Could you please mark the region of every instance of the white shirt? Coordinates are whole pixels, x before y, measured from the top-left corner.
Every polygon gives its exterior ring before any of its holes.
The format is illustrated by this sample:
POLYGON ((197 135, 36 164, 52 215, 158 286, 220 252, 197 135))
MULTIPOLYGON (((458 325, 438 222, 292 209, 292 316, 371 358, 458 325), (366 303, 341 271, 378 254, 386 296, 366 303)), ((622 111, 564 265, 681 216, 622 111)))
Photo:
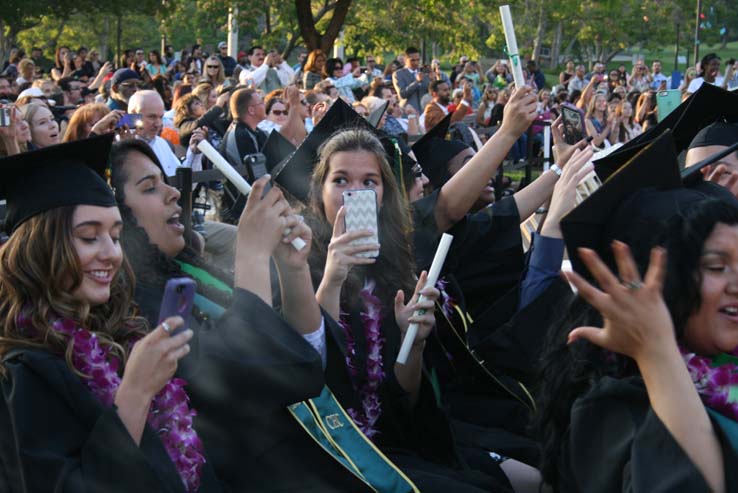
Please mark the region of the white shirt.
MULTIPOLYGON (((256 69, 250 68, 244 68, 239 75, 239 83, 246 86, 251 80, 256 87, 260 86, 265 80, 267 72, 270 67, 266 63, 262 63, 262 65, 256 69)), ((294 70, 284 60, 280 65, 274 68, 283 87, 289 85, 294 76, 294 70)))
POLYGON ((158 158, 167 177, 175 176, 177 168, 182 167, 190 167, 194 171, 202 171, 202 154, 194 154, 188 146, 185 160, 181 163, 170 147, 169 143, 163 138, 157 136, 152 140, 147 142, 158 158))
MULTIPOLYGON (((687 93, 694 93, 701 87, 704 82, 704 77, 698 77, 691 81, 687 89, 687 93)), ((712 84, 718 86, 722 86, 723 81, 724 77, 718 75, 715 80, 712 84)))
POLYGON ((301 335, 321 356, 322 363, 324 370, 327 364, 327 352, 324 317, 321 317, 321 323, 319 328, 311 333, 301 335))
POLYGON ((267 134, 267 135, 276 130, 278 133, 281 129, 281 125, 267 119, 265 119, 257 124, 257 128, 261 130, 267 134))

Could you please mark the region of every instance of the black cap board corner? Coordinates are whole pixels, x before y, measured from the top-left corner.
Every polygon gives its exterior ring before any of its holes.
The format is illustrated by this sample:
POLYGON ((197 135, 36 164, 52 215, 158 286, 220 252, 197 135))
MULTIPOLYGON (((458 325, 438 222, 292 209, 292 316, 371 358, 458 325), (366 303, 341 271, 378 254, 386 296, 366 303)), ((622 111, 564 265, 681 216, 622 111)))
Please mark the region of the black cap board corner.
POLYGON ((105 207, 117 206, 113 192, 106 180, 106 172, 110 150, 114 137, 113 133, 86 139, 47 147, 10 156, 0 159, 0 200, 5 199, 7 203, 7 212, 5 220, 5 228, 10 234, 24 222, 34 216, 55 208, 74 205, 93 205, 105 207))
POLYGON ((297 149, 290 141, 277 131, 272 131, 269 135, 261 152, 266 156, 266 167, 269 172, 292 153, 297 149))
MULTIPOLYGON (((607 236, 613 216, 629 196, 641 189, 652 187, 661 191, 681 187, 681 179, 672 134, 668 129, 646 146, 608 178, 602 186, 561 219, 561 227, 568 253, 575 271, 589 277, 587 270, 579 259, 577 248, 584 247, 595 250, 603 257, 608 257, 610 240, 607 236)), ((648 204, 637 204, 638 207, 648 208, 648 204)))
POLYGON ((378 128, 378 126, 389 105, 389 101, 385 100, 380 106, 373 111, 367 118, 367 120, 373 127, 378 128))
POLYGON ((341 99, 337 99, 318 123, 296 150, 277 167, 272 171, 273 179, 297 199, 304 203, 308 201, 311 176, 319 155, 320 146, 334 134, 344 129, 351 128, 360 128, 370 131, 377 136, 382 143, 389 161, 393 168, 401 166, 406 177, 410 173, 415 162, 407 155, 406 146, 401 139, 393 139, 382 131, 375 128, 341 99), (396 147, 401 149, 401 163, 395 163, 396 147))
POLYGON ((650 129, 627 143, 607 156, 595 162, 595 170, 603 182, 618 169, 619 165, 633 157, 649 143, 656 139, 668 129, 672 129, 676 152, 678 154, 687 149, 701 130, 716 121, 738 122, 738 94, 709 84, 703 84, 699 89, 670 113, 666 118, 650 129))
POLYGON ((412 151, 417 155, 419 150, 425 148, 432 140, 439 139, 445 140, 449 131, 451 120, 453 113, 448 113, 443 119, 430 129, 419 139, 412 145, 412 151))

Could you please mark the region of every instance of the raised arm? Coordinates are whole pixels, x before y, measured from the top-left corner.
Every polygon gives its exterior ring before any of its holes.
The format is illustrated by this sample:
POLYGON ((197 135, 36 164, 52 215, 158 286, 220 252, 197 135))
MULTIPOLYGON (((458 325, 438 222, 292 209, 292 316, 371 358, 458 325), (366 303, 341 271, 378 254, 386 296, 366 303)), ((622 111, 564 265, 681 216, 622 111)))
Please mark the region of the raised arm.
POLYGON ((536 98, 530 88, 526 87, 515 91, 505 106, 503 122, 498 131, 493 135, 476 155, 465 165, 441 188, 435 212, 435 216, 439 231, 445 232, 468 213, 472 206, 515 142, 536 118, 536 98))

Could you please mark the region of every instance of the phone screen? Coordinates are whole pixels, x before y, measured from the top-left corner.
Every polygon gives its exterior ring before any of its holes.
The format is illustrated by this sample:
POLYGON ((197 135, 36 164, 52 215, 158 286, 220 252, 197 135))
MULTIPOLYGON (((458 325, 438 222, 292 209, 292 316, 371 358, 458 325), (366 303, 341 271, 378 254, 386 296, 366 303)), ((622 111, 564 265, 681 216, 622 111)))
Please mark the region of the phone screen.
POLYGON ((575 144, 584 138, 584 127, 582 115, 579 111, 562 105, 562 116, 564 128, 564 137, 566 144, 573 145, 575 144))
POLYGON ((125 126, 131 129, 135 129, 138 125, 142 118, 141 114, 134 114, 126 113, 121 117, 116 126, 116 129, 121 128, 125 126))

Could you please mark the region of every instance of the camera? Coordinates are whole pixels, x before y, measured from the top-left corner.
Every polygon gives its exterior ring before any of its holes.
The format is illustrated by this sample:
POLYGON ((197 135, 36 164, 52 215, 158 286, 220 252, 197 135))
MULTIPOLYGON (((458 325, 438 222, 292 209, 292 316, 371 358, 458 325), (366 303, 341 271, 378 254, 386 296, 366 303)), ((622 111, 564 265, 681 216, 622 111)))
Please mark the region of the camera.
POLYGON ((5 127, 9 126, 12 122, 12 117, 11 108, 7 107, 3 107, 5 108, 0 108, 0 127, 5 127))

